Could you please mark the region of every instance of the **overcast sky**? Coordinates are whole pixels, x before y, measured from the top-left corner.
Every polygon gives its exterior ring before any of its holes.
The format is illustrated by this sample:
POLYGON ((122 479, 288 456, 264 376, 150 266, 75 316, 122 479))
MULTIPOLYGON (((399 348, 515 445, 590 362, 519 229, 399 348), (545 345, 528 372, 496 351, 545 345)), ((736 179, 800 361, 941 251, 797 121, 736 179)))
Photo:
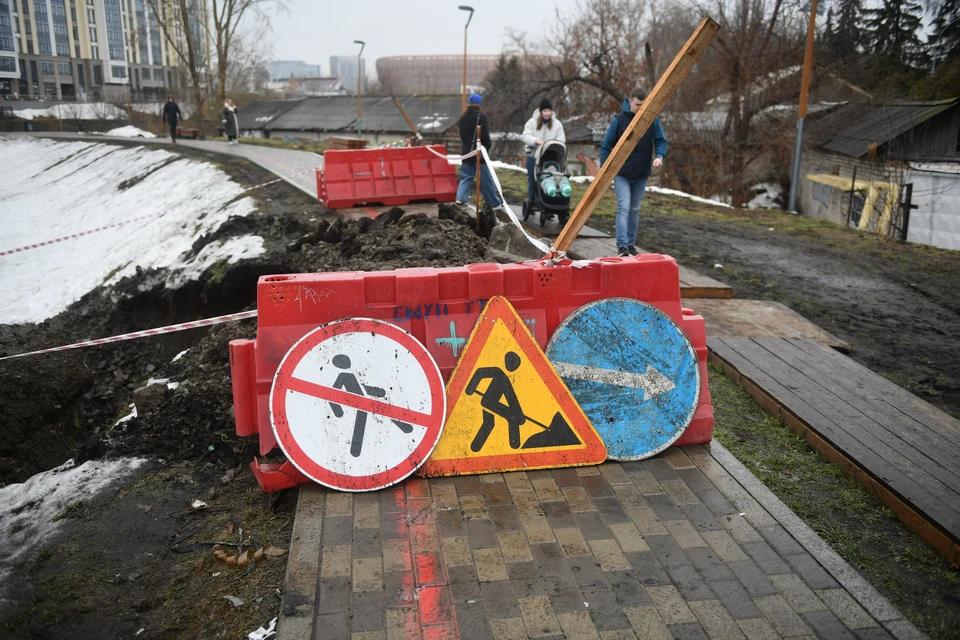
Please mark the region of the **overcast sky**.
POLYGON ((475 11, 468 30, 468 54, 498 54, 506 42, 507 28, 530 33, 537 40, 545 22, 549 23, 557 6, 568 12, 575 4, 575 0, 541 0, 537 1, 505 0, 355 0, 289 0, 290 12, 277 14, 272 20, 273 36, 273 60, 301 60, 309 64, 321 64, 323 74, 329 73, 329 58, 333 55, 356 55, 360 47, 352 41, 361 39, 367 43, 363 52, 369 76, 375 74, 374 61, 380 57, 399 55, 463 54, 463 26, 469 14, 457 8, 462 4, 473 6, 475 11))

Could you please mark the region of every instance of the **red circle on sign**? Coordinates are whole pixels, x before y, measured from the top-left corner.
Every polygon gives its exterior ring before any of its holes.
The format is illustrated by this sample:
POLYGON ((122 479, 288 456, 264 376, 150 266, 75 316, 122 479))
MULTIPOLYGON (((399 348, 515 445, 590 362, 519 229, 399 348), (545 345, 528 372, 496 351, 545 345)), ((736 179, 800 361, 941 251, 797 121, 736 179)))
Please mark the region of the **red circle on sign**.
POLYGON ((364 491, 380 489, 395 484, 412 474, 429 456, 439 440, 446 415, 446 394, 441 374, 433 358, 424 346, 410 334, 397 326, 381 320, 365 318, 355 318, 327 323, 302 337, 285 355, 275 374, 270 396, 269 408, 271 423, 278 442, 292 464, 308 477, 327 487, 348 491, 364 491), (287 401, 290 392, 312 393, 305 385, 322 392, 321 399, 333 403, 333 399, 349 408, 358 409, 358 405, 375 414, 381 409, 384 415, 400 417, 426 429, 422 439, 412 452, 398 463, 381 471, 364 475, 352 475, 340 473, 324 466, 312 458, 298 441, 290 428, 287 401), (351 394, 295 378, 293 374, 297 367, 309 353, 329 339, 349 334, 362 334, 378 336, 388 339, 411 355, 420 367, 425 378, 431 400, 429 414, 397 407, 385 402, 351 394))

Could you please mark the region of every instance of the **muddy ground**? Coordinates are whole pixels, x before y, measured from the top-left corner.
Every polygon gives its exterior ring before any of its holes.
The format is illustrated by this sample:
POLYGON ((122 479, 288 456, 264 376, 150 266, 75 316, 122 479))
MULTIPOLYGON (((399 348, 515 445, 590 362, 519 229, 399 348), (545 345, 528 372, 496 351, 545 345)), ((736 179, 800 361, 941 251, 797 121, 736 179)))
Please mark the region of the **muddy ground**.
MULTIPOLYGON (((74 504, 63 513, 62 534, 19 570, 14 591, 16 605, 0 612, 0 636, 16 638, 134 637, 167 638, 240 637, 276 616, 286 558, 266 558, 247 574, 212 557, 211 542, 282 547, 288 544, 295 500, 287 493, 263 496, 246 466, 253 457, 254 441, 235 437, 227 341, 256 334, 253 320, 148 339, 0 363, 0 408, 6 426, 0 438, 0 483, 18 482, 69 459, 138 454, 155 461, 136 482, 94 504, 74 504), (175 391, 154 390, 140 397, 140 417, 116 426, 137 389, 153 376, 181 383, 175 391), (206 501, 209 509, 190 510, 194 499, 206 501), (235 608, 223 595, 241 598, 245 604, 235 608)), ((738 297, 779 300, 853 345, 853 357, 956 416, 960 410, 960 336, 959 301, 950 295, 960 279, 959 255, 899 244, 783 214, 721 210, 652 195, 645 203, 638 245, 676 255, 680 262, 732 284, 738 297)), ((58 317, 37 325, 0 326, 0 356, 254 308, 257 276, 276 273, 457 265, 484 260, 486 241, 449 207, 441 220, 393 212, 376 219, 344 223, 314 200, 282 182, 258 191, 259 213, 224 224, 215 237, 255 232, 265 238, 268 252, 257 260, 211 268, 199 281, 174 292, 163 288, 161 273, 142 272, 111 291, 95 290, 58 317)), ((242 184, 255 185, 274 177, 242 160, 180 148, 179 153, 215 162, 242 184)), ((611 220, 598 216, 590 224, 604 229, 611 220)))

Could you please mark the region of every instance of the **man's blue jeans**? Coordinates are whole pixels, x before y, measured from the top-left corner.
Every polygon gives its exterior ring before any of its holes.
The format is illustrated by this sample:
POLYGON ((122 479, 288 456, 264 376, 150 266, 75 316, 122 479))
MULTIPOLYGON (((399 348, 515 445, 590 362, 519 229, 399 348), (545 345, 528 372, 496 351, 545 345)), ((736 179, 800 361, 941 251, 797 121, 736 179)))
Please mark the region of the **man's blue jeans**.
MULTIPOLYGON (((457 191, 456 200, 460 202, 469 202, 474 189, 474 183, 476 172, 476 164, 461 163, 461 176, 457 191)), ((480 187, 485 201, 492 207, 497 207, 502 204, 493 181, 493 178, 487 165, 483 163, 481 170, 480 187)))
POLYGON ((536 193, 535 170, 535 158, 532 156, 526 156, 526 167, 528 178, 528 199, 532 204, 535 200, 536 193))
POLYGON ((614 179, 614 187, 617 199, 616 232, 616 240, 618 248, 627 247, 635 245, 639 219, 639 211, 649 176, 638 179, 632 180, 617 175, 614 179))

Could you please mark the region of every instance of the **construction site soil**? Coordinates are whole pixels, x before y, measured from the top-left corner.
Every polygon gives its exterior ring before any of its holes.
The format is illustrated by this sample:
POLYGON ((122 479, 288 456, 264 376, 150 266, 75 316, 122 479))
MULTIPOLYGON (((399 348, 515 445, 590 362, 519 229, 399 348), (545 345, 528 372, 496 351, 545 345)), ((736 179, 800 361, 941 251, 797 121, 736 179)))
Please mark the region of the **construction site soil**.
MULTIPOLYGON (((257 324, 253 319, 132 341, 0 362, 0 411, 5 427, 0 435, 0 483, 22 482, 73 457, 79 462, 98 457, 139 456, 152 460, 133 483, 93 504, 80 504, 64 513, 60 533, 16 573, 7 595, 12 601, 0 609, 3 638, 134 637, 140 631, 150 638, 241 637, 277 615, 285 558, 264 558, 253 573, 216 561, 210 550, 214 541, 287 547, 295 500, 288 492, 265 496, 259 490, 247 466, 256 453, 254 440, 235 436, 227 344, 232 338, 254 338, 257 324), (137 392, 139 416, 117 424, 128 413, 136 391, 152 377, 180 383, 174 391, 162 383, 137 392), (238 607, 222 596, 231 595, 245 601, 238 607), (190 508, 196 498, 208 505, 190 508)), ((853 357, 956 416, 960 414, 960 302, 955 295, 960 259, 956 254, 902 245, 840 229, 824 245, 821 234, 803 228, 768 231, 771 213, 711 212, 707 206, 689 206, 683 213, 671 199, 651 198, 645 202, 640 245, 672 255, 733 285, 737 296, 780 300, 853 345, 853 357)), ((414 266, 448 266, 484 261, 488 244, 457 206, 439 205, 439 218, 404 214, 399 208, 370 219, 343 221, 336 214, 284 182, 257 191, 258 212, 246 218, 232 218, 216 232, 215 237, 256 234, 265 238, 266 254, 231 266, 219 263, 197 280, 175 291, 164 287, 164 274, 149 269, 115 287, 94 290, 57 316, 40 324, 0 326, 0 356, 252 309, 259 275, 344 270, 386 270, 414 266)), ((183 149, 178 152, 217 164, 241 184, 260 184, 274 177, 240 159, 183 149)), ((192 249, 197 251, 214 237, 201 238, 192 249)))

